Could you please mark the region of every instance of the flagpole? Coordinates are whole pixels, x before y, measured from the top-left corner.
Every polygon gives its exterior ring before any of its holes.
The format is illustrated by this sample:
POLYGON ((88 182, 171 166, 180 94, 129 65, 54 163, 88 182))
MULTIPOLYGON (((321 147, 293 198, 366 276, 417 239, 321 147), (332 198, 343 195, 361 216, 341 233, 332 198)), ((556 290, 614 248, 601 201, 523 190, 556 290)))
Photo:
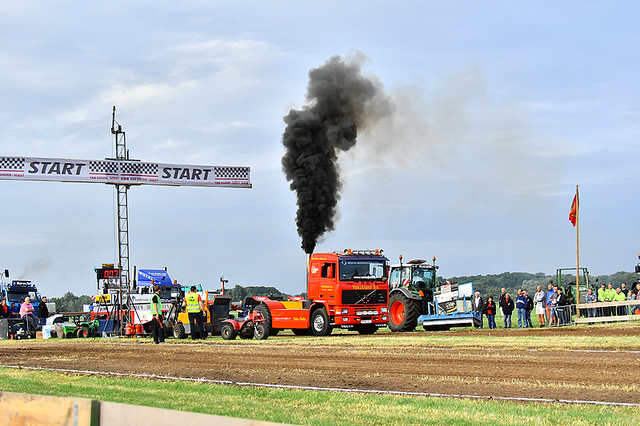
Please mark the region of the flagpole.
MULTIPOLYGON (((580 186, 576 185, 576 260, 576 304, 580 304, 580 276, 579 239, 579 187, 580 186)), ((580 316, 580 310, 576 309, 578 319, 580 316)))

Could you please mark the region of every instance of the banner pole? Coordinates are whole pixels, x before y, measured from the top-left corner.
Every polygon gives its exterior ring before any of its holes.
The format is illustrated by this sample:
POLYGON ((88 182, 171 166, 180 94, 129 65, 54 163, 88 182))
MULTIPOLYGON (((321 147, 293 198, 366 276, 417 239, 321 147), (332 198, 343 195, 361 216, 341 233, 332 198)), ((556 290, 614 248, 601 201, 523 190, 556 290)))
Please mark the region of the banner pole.
MULTIPOLYGON (((579 187, 580 186, 576 185, 576 260, 576 304, 580 304, 580 275, 579 240, 579 187)), ((577 309, 577 317, 580 318, 580 310, 577 309)))

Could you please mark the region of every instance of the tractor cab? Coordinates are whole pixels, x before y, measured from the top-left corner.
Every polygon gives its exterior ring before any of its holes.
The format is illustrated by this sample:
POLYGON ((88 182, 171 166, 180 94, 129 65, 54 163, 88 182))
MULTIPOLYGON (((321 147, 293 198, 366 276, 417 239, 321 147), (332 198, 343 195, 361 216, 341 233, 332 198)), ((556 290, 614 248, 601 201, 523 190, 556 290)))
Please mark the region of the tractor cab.
POLYGON ((435 263, 435 257, 433 264, 428 264, 424 259, 413 259, 406 263, 391 266, 389 282, 390 290, 404 287, 416 292, 431 290, 437 286, 436 277, 436 271, 438 267, 435 263))

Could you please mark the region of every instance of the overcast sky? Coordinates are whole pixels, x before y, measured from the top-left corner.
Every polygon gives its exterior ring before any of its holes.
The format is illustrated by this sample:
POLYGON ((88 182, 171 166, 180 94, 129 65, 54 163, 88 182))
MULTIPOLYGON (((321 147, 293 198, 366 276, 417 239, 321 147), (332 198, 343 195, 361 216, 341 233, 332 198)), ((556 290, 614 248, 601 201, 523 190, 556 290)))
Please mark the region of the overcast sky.
MULTIPOLYGON (((185 284, 200 284, 214 290, 223 274, 231 286, 271 285, 291 294, 305 291, 305 258, 295 224, 296 200, 281 169, 283 118, 292 109, 304 108, 309 70, 322 66, 331 56, 366 58, 361 72, 381 85, 394 104, 394 116, 359 133, 356 146, 339 157, 343 187, 335 229, 321 239, 315 251, 382 248, 391 260, 437 257, 442 277, 521 271, 553 274, 557 268, 576 265, 576 235, 568 216, 576 185, 580 185, 580 263, 596 275, 632 270, 640 252, 638 169, 640 157, 639 3, 624 1, 443 1, 322 1, 171 2, 167 1, 1 1, 0 16, 0 155, 100 159, 114 156, 114 141, 110 131, 112 106, 125 131, 131 158, 154 162, 251 167, 252 189, 140 186, 129 190, 130 262, 140 268, 168 268, 171 277, 185 284)), ((0 268, 11 270, 11 278, 32 279, 44 295, 93 294, 96 286, 94 267, 118 261, 115 188, 102 184, 0 181, 2 199, 0 268)))

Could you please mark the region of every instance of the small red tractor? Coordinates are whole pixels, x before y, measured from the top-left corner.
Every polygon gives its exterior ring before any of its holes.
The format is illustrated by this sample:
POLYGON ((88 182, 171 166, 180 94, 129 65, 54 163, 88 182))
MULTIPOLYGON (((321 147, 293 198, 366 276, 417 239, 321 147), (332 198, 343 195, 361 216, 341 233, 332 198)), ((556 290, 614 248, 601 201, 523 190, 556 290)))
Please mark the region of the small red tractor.
POLYGON ((243 339, 250 339, 255 338, 259 340, 266 340, 269 336, 269 328, 265 323, 265 319, 262 314, 261 310, 251 309, 245 311, 241 317, 227 319, 222 321, 221 331, 221 335, 224 340, 234 340, 238 335, 243 339))

